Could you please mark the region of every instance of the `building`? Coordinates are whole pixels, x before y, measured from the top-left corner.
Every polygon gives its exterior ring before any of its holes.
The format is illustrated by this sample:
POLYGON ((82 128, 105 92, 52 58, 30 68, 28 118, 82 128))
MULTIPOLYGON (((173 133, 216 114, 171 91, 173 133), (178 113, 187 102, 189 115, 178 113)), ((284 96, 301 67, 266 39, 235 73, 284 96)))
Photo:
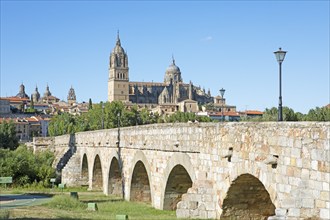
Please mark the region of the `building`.
POLYGON ((35 91, 31 96, 31 100, 33 100, 33 103, 38 103, 40 100, 40 93, 38 92, 38 88, 36 85, 35 91))
POLYGON ((50 92, 48 84, 47 84, 45 93, 44 94, 42 98, 41 97, 41 102, 43 103, 52 104, 58 102, 60 99, 52 95, 52 93, 50 92))
POLYGON ((23 98, 28 98, 29 100, 29 96, 25 93, 25 85, 24 87, 23 82, 20 86, 19 92, 16 96, 16 97, 23 98))
POLYGON ((15 126, 16 136, 20 142, 25 142, 29 140, 30 129, 29 124, 27 121, 22 118, 0 118, 0 124, 5 122, 10 123, 11 120, 15 126))
POLYGON ((76 104, 76 98, 75 91, 72 87, 72 85, 70 89, 71 90, 69 90, 67 98, 67 103, 68 101, 69 106, 72 106, 76 104))
POLYGON ((150 109, 157 108, 153 110, 162 113, 179 111, 198 112, 198 104, 214 103, 214 99, 208 90, 207 94, 204 89, 194 86, 192 82, 188 83, 184 83, 181 74, 180 68, 176 66, 174 58, 169 66, 165 71, 164 82, 133 82, 129 81, 129 73, 128 58, 127 54, 121 45, 119 34, 117 34, 117 39, 116 44, 110 55, 109 62, 108 91, 108 102, 117 101, 121 101, 128 105, 136 104, 140 107, 146 107, 150 109))
POLYGON ((11 113, 10 108, 10 101, 8 99, 0 98, 0 114, 7 114, 11 113))
MULTIPOLYGON (((22 113, 25 109, 27 105, 30 101, 29 98, 23 98, 15 96, 13 97, 2 97, 1 100, 5 100, 9 101, 9 103, 10 107, 9 107, 11 111, 15 113, 15 112, 22 111, 22 113)), ((9 108, 7 107, 6 107, 7 109, 9 108)))

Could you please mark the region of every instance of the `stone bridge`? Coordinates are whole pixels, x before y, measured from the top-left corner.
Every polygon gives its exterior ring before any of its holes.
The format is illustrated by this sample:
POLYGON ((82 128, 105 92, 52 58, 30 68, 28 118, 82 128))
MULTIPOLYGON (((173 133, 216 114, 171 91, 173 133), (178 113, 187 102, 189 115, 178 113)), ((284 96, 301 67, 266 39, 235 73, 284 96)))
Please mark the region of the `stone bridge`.
POLYGON ((177 217, 183 218, 222 219, 329 219, 330 202, 329 197, 329 138, 330 122, 281 122, 249 123, 241 122, 237 123, 190 123, 158 124, 85 132, 56 137, 54 143, 58 159, 67 152, 72 151, 62 171, 62 183, 73 186, 86 185, 92 190, 101 190, 108 195, 112 194, 122 196, 127 200, 149 203, 158 209, 176 210, 177 217))

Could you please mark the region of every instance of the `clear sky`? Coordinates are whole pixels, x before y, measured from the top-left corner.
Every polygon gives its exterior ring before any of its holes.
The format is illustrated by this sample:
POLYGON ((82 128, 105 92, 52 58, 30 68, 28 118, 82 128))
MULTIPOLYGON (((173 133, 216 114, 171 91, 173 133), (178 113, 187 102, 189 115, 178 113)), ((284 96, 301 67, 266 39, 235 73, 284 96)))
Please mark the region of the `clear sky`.
POLYGON ((194 85, 199 85, 207 90, 209 87, 213 96, 217 95, 222 87, 226 89, 225 96, 228 105, 237 105, 237 110, 254 109, 260 110, 278 106, 279 86, 279 67, 273 53, 280 47, 288 52, 282 66, 283 94, 283 105, 304 113, 313 108, 329 104, 329 1, 160 1, 1 1, 1 97, 12 96, 18 94, 19 86, 23 81, 28 95, 32 94, 37 85, 42 96, 48 83, 51 93, 61 99, 66 100, 71 84, 75 90, 78 102, 87 101, 90 97, 94 103, 107 100, 107 88, 109 56, 116 42, 117 30, 119 30, 122 46, 128 53, 130 81, 163 82, 166 68, 171 64, 172 53, 181 71, 184 82, 192 81, 194 85))

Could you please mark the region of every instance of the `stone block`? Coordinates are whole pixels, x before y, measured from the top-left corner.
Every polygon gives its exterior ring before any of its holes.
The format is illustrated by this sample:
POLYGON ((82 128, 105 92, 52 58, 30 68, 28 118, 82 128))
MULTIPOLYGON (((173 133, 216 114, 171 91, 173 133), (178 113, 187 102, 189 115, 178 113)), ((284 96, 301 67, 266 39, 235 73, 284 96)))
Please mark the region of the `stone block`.
POLYGON ((321 191, 319 199, 326 201, 329 201, 330 195, 329 191, 321 191))
POLYGON ((297 148, 292 148, 291 151, 291 157, 298 158, 302 157, 301 156, 301 149, 297 148))
POLYGON ((128 215, 116 215, 116 220, 128 220, 128 215))
POLYGON ((201 210, 199 212, 198 218, 201 219, 206 219, 207 217, 207 211, 201 210))
POLYGON ((314 170, 318 170, 318 161, 314 160, 312 160, 311 163, 311 168, 314 170))
POLYGON ((176 213, 177 218, 189 218, 190 217, 189 212, 189 210, 187 209, 178 209, 177 208, 176 213))
POLYGON ((215 211, 215 203, 213 202, 205 202, 204 205, 205 203, 205 207, 207 211, 215 211))
POLYGON ((302 189, 301 192, 300 197, 303 198, 313 198, 313 190, 309 188, 307 189, 302 189))
POLYGON ((282 217, 286 216, 287 210, 287 209, 276 208, 275 211, 275 215, 278 217, 282 217))
POLYGON ((300 209, 298 208, 289 208, 288 213, 288 217, 299 217, 300 215, 300 209))
POLYGON ((97 211, 98 209, 98 207, 96 203, 88 203, 88 205, 87 210, 90 211, 97 211))
POLYGON ((207 211, 207 218, 210 219, 216 219, 216 211, 207 211))
POLYGON ((306 199, 302 199, 302 207, 305 208, 309 208, 313 209, 315 205, 314 203, 314 199, 304 198, 306 199))
POLYGON ((317 199, 316 201, 315 199, 315 207, 318 208, 326 208, 326 202, 322 200, 317 199))
POLYGON ((286 198, 282 200, 281 203, 281 207, 286 208, 294 208, 295 206, 295 202, 296 202, 294 198, 286 198))
POLYGON ((297 158, 296 161, 296 166, 300 168, 302 167, 302 159, 301 158, 297 158))
POLYGON ((291 189, 291 185, 285 184, 277 184, 277 188, 279 191, 280 192, 286 193, 290 193, 291 189))
POLYGON ((309 169, 302 168, 304 169, 301 170, 301 178, 303 179, 307 179, 307 181, 310 177, 310 174, 309 169))
POLYGON ((320 218, 325 219, 330 219, 330 210, 328 209, 320 209, 320 218))
POLYGON ((205 194, 203 195, 202 196, 202 201, 205 202, 209 202, 213 201, 212 196, 213 195, 205 194))
POLYGON ((188 209, 187 202, 183 201, 181 201, 177 203, 177 209, 188 209))
POLYGON ((311 152, 311 158, 312 160, 323 161, 328 161, 328 155, 327 157, 328 152, 323 150, 324 149, 312 149, 311 152))
POLYGON ((198 207, 198 202, 196 201, 190 201, 189 204, 189 209, 192 210, 199 208, 198 207))

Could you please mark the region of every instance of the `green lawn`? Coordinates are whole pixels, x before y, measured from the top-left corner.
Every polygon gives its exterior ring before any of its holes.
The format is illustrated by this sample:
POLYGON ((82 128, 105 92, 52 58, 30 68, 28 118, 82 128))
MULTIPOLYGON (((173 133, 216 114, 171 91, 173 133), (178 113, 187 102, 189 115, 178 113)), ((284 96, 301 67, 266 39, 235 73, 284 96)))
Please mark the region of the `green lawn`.
MULTIPOLYGON (((6 217, 9 210, 9 218, 12 219, 116 219, 116 215, 128 215, 128 219, 176 219, 175 211, 166 211, 154 209, 151 205, 143 203, 131 202, 123 201, 119 198, 111 196, 106 196, 101 192, 88 192, 84 190, 75 189, 74 191, 78 191, 79 200, 70 197, 69 189, 62 193, 60 190, 46 191, 42 192, 53 195, 53 197, 49 203, 37 206, 12 209, 0 212, 0 219, 6 217), (87 205, 90 202, 97 203, 98 211, 87 211, 87 205)), ((28 193, 23 189, 19 190, 6 191, 6 193, 15 193, 19 192, 24 193, 28 193)), ((35 194, 38 191, 34 191, 35 194)))

